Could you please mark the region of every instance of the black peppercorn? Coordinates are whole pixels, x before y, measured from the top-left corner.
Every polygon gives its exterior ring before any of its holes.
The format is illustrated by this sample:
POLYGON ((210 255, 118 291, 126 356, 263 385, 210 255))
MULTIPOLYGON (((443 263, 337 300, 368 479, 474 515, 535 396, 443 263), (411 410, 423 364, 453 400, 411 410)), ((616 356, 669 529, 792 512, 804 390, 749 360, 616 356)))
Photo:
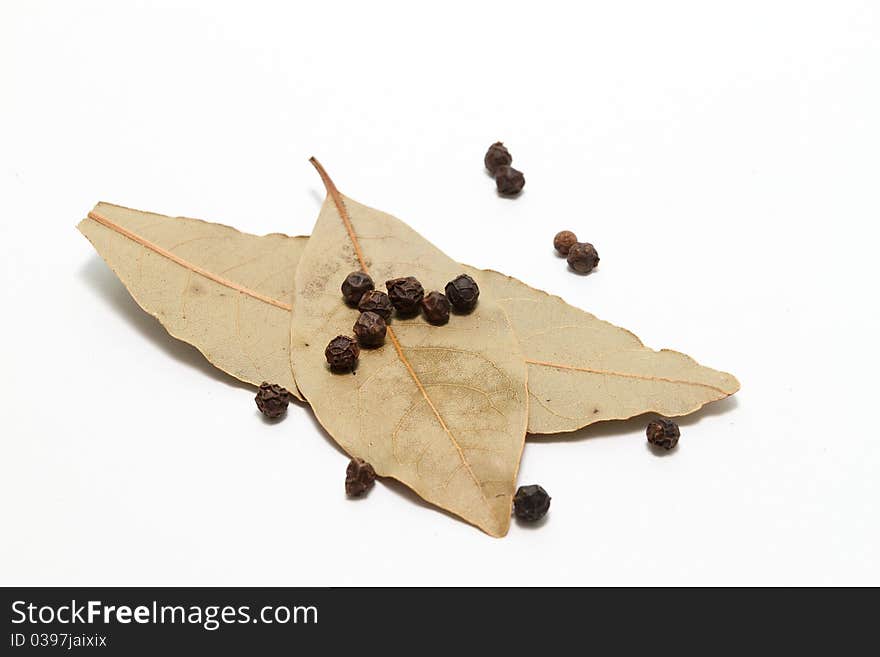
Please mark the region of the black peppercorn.
POLYGON ((350 497, 359 497, 368 491, 374 484, 376 476, 374 469, 370 464, 359 458, 353 458, 348 465, 346 472, 345 487, 346 495, 350 497))
POLYGON ((372 279, 369 275, 362 271, 357 271, 349 274, 343 282, 341 286, 342 293, 346 302, 352 306, 357 306, 363 295, 367 292, 374 289, 374 284, 372 279))
POLYGON ((448 323, 450 312, 450 303, 445 295, 437 291, 433 291, 424 297, 421 303, 423 312, 427 321, 432 324, 441 325, 448 323))
POLYGON ((502 166, 497 169, 495 176, 496 186, 499 194, 506 196, 514 196, 519 194, 522 190, 524 186, 525 180, 523 173, 509 166, 502 166))
POLYGON ((362 312, 373 312, 381 316, 383 319, 388 320, 393 312, 393 306, 387 294, 378 290, 370 290, 363 295, 358 305, 358 309, 362 312))
POLYGON ((553 243, 557 252, 564 256, 568 255, 571 247, 577 243, 577 237, 572 231, 563 230, 556 234, 553 243))
POLYGON ((325 356, 332 370, 338 372, 348 372, 354 370, 357 365, 360 351, 356 340, 349 337, 340 335, 330 341, 325 350, 325 356))
POLYGON ((287 409, 290 399, 290 395, 289 391, 279 385, 263 382, 260 386, 255 398, 255 401, 258 408, 266 417, 273 419, 277 418, 284 414, 287 409))
POLYGON ((588 243, 576 243, 570 247, 567 259, 569 266, 574 270, 580 273, 588 273, 594 269, 599 263, 599 257, 597 252, 593 245, 588 243))
POLYGON ((549 510, 551 498, 543 488, 539 485, 528 485, 519 487, 514 497, 514 512, 517 517, 524 521, 533 522, 541 519, 549 510))
POLYGON ((507 166, 511 164, 512 160, 512 156, 502 142, 496 142, 489 147, 484 158, 484 163, 487 170, 494 176, 500 166, 507 166))
POLYGON ((382 345, 385 339, 387 329, 385 320, 379 314, 369 311, 362 313, 354 325, 353 331, 361 344, 367 347, 376 347, 382 345))
POLYGON ((657 419, 650 422, 647 427, 646 432, 648 441, 651 445, 668 450, 675 448, 678 443, 680 435, 680 430, 678 426, 675 422, 664 419, 657 419))
POLYGON ((393 279, 386 281, 386 286, 389 298, 392 304, 401 315, 412 315, 417 313, 424 295, 424 290, 419 281, 415 278, 410 276, 393 279))
POLYGON ((480 292, 477 283, 469 275, 463 274, 450 281, 445 287, 445 292, 448 299, 452 306, 457 312, 464 313, 470 312, 476 305, 480 292))

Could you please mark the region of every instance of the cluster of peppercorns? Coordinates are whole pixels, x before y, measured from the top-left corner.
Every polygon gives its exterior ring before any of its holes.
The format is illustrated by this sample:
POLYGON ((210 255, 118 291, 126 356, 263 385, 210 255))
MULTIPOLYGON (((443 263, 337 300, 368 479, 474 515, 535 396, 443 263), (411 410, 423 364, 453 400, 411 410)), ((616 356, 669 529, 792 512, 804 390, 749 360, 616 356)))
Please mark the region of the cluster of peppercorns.
POLYGON ((516 196, 522 191, 525 181, 523 173, 511 166, 512 156, 502 142, 496 142, 489 147, 484 158, 485 167, 495 180, 498 193, 504 196, 516 196))
POLYGON ((370 348, 380 347, 384 342, 387 331, 387 323, 395 309, 400 317, 410 317, 422 312, 429 324, 442 325, 448 323, 451 308, 460 313, 470 312, 476 305, 479 295, 479 286, 470 276, 462 274, 446 284, 444 294, 435 290, 425 295, 423 285, 413 276, 392 279, 385 282, 387 293, 377 290, 371 277, 363 271, 349 273, 341 286, 344 301, 350 306, 358 309, 361 313, 353 327, 356 338, 340 335, 331 340, 324 353, 332 372, 350 372, 356 368, 360 353, 359 345, 370 348))
POLYGON ((585 274, 593 270, 599 264, 599 257, 595 248, 592 244, 578 242, 577 237, 573 232, 565 230, 556 234, 553 241, 554 247, 559 254, 566 257, 569 265, 574 271, 585 274))

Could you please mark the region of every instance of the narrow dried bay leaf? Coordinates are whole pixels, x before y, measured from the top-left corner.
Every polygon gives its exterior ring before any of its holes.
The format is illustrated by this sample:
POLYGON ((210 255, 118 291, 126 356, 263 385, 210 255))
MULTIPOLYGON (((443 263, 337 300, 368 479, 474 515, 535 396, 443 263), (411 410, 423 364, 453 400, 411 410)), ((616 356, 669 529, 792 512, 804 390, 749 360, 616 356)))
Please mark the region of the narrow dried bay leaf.
POLYGON ((526 365, 504 311, 489 299, 481 300, 473 314, 453 317, 446 327, 429 326, 422 317, 391 320, 386 344, 377 350, 362 350, 359 367, 354 374, 332 374, 322 353, 329 340, 338 334, 350 334, 358 313, 343 303, 338 286, 348 273, 359 268, 369 272, 380 288, 386 279, 409 275, 417 277, 428 290, 441 288, 463 268, 395 217, 362 205, 339 194, 319 164, 315 163, 329 192, 296 272, 291 329, 291 357, 297 383, 322 425, 348 453, 370 462, 378 474, 400 480, 428 501, 459 516, 494 536, 503 536, 509 528, 512 496, 527 423, 526 365))
MULTIPOLYGON (((673 417, 689 413, 708 403, 729 396, 740 388, 734 376, 703 367, 684 354, 668 350, 654 351, 647 348, 631 332, 603 321, 561 300, 502 273, 461 265, 461 269, 477 279, 483 291, 482 298, 495 300, 507 312, 529 366, 529 433, 564 433, 604 420, 624 419, 650 411, 673 417)), ((272 267, 285 272, 294 271, 309 238, 278 235, 257 236, 244 234, 224 226, 188 219, 167 217, 99 203, 107 215, 115 217, 137 240, 146 240, 137 230, 140 226, 166 226, 168 234, 175 235, 196 229, 230 241, 235 252, 239 239, 253 258, 274 263, 272 267)), ((241 363, 238 350, 212 348, 200 334, 171 333, 201 349, 217 367, 247 382, 258 383, 262 375, 241 363)), ((289 342, 286 315, 283 321, 266 321, 263 353, 284 353, 289 342)), ((170 266, 163 258, 141 258, 138 268, 142 278, 164 285, 175 279, 162 273, 170 266)), ((263 286, 258 289, 272 298, 275 308, 291 308, 293 291, 282 277, 275 288, 263 286)), ((137 290, 129 284, 131 292, 152 315, 158 313, 145 305, 148 296, 177 299, 178 292, 163 293, 159 290, 137 290)), ((131 266, 116 256, 111 263, 128 285, 131 266)), ((79 228, 99 237, 102 226, 86 219, 79 228)), ((262 304, 250 304, 238 311, 264 315, 262 304)), ((248 281, 232 272, 227 275, 241 283, 248 281)), ((256 318, 245 318, 243 324, 252 326, 256 318)), ((117 250, 125 243, 114 237, 117 250)), ((279 371, 289 373, 289 367, 278 366, 279 371)), ((101 245, 101 253, 110 251, 101 245)))
POLYGON ((740 384, 733 375, 702 366, 685 354, 669 350, 654 351, 644 346, 635 335, 568 304, 560 298, 533 288, 514 278, 493 271, 468 269, 482 289, 481 300, 486 295, 504 308, 515 330, 529 367, 529 432, 540 434, 569 432, 599 421, 630 418, 643 413, 654 412, 667 416, 687 415, 708 403, 735 394, 740 384))
POLYGON ((259 237, 242 233, 229 227, 186 218, 173 218, 100 202, 78 226, 144 310, 159 320, 171 335, 198 348, 212 364, 236 378, 257 385, 266 380, 283 386, 299 399, 288 357, 291 288, 295 269, 306 241, 278 234, 259 237))

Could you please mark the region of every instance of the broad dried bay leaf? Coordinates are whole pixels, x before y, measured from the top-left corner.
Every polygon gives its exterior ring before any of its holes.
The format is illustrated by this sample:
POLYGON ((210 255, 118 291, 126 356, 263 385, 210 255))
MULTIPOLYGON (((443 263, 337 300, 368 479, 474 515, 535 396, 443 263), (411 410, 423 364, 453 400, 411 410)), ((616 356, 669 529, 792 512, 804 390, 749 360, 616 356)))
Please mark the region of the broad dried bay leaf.
POLYGON ((329 191, 296 272, 291 329, 291 354, 296 382, 323 426, 348 453, 370 462, 378 474, 400 480, 426 500, 452 512, 494 536, 503 536, 509 528, 512 496, 527 423, 526 365, 504 311, 489 299, 482 300, 469 316, 453 316, 448 326, 434 327, 420 316, 390 321, 386 345, 374 350, 362 349, 359 367, 354 374, 333 374, 324 359, 324 347, 336 334, 350 334, 358 313, 344 304, 338 286, 349 272, 360 269, 369 272, 379 286, 394 276, 416 276, 428 290, 440 289, 463 269, 401 221, 342 196, 319 165, 313 161, 329 191))
POLYGON ((229 227, 186 218, 173 218, 100 202, 78 226, 125 285, 139 305, 162 324, 171 335, 198 348, 212 364, 240 380, 257 385, 264 381, 279 384, 301 399, 293 378, 288 356, 291 288, 295 269, 306 241, 278 234, 259 237, 242 233, 229 227))

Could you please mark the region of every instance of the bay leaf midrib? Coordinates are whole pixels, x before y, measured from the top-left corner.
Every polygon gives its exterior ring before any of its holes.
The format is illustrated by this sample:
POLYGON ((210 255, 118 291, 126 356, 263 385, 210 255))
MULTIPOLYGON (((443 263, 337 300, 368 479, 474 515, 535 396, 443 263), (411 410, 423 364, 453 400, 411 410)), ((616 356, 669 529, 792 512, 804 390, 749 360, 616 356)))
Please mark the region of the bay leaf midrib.
POLYGON ((116 232, 167 259, 192 272, 200 275, 209 280, 268 304, 290 312, 293 306, 251 289, 247 288, 184 259, 172 252, 129 230, 94 211, 90 211, 87 216, 107 228, 116 232))
POLYGON ((725 395, 728 394, 725 390, 710 384, 682 379, 676 379, 652 375, 644 375, 592 368, 582 367, 571 365, 531 359, 526 358, 526 363, 543 367, 601 375, 605 375, 622 377, 648 381, 668 383, 678 385, 686 385, 703 387, 725 395))

